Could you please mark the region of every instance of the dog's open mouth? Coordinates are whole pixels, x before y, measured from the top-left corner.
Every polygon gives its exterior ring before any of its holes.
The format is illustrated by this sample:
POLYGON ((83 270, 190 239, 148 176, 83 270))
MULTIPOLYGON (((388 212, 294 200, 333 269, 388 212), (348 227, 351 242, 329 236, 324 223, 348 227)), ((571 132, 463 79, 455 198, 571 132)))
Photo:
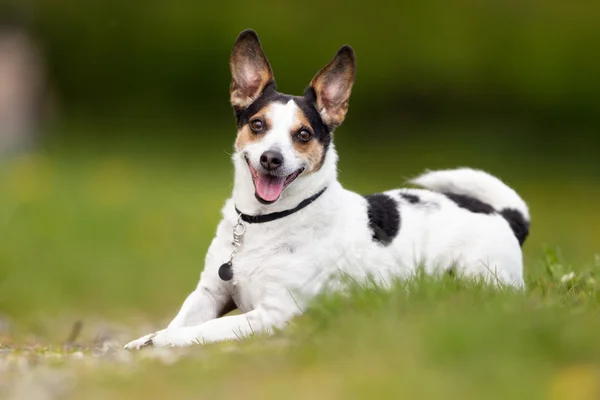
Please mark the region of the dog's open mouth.
POLYGON ((279 198, 284 189, 292 183, 305 169, 301 168, 286 176, 279 176, 258 172, 251 164, 248 158, 244 157, 249 167, 255 188, 255 195, 260 202, 267 203, 273 203, 279 198))

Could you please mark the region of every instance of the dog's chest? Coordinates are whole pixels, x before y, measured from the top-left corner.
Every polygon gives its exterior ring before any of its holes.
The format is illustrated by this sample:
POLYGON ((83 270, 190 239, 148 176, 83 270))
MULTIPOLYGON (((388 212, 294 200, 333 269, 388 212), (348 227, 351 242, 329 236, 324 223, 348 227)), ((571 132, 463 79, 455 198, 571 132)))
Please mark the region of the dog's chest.
POLYGON ((239 309, 243 312, 247 312, 257 307, 261 300, 266 295, 268 288, 283 282, 286 268, 290 263, 288 258, 291 253, 289 249, 294 248, 291 245, 267 243, 259 247, 245 243, 245 247, 239 250, 234 257, 232 265, 233 278, 230 282, 230 288, 232 296, 239 309))
POLYGON ((324 257, 319 254, 318 246, 314 246, 314 239, 305 239, 299 230, 273 229, 268 229, 249 226, 242 241, 241 245, 234 256, 232 266, 233 278, 229 283, 231 294, 238 308, 243 312, 247 312, 256 308, 263 299, 276 291, 285 290, 295 287, 305 287, 311 279, 317 272, 318 267, 323 262, 316 262, 324 257))

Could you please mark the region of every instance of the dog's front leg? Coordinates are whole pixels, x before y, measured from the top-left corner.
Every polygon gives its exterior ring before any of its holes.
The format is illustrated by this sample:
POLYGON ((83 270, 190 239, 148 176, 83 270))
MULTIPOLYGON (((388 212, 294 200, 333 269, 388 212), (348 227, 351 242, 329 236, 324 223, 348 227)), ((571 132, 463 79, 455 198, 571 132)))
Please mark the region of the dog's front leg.
POLYGON ((202 279, 195 291, 188 296, 177 315, 166 329, 142 337, 127 344, 124 349, 138 349, 150 345, 152 338, 170 330, 178 330, 188 326, 196 326, 220 316, 231 300, 230 296, 226 289, 222 288, 219 282, 206 282, 214 280, 208 279, 202 279))
POLYGON ((193 326, 198 325, 218 317, 222 315, 223 310, 227 308, 229 304, 232 300, 228 290, 211 290, 201 281, 196 290, 191 293, 184 302, 180 310, 176 316, 168 326, 167 329, 175 329, 187 326, 193 326))
POLYGON ((162 331, 150 339, 149 345, 156 347, 176 346, 177 347, 221 341, 239 339, 249 336, 256 333, 269 333, 274 324, 267 322, 262 310, 258 309, 241 315, 229 316, 212 320, 200 325, 162 331))
POLYGON ((271 308, 260 307, 245 314, 223 317, 218 319, 214 319, 199 325, 167 330, 158 333, 148 344, 156 347, 177 346, 187 346, 212 342, 240 339, 247 337, 253 334, 272 333, 274 329, 282 328, 295 313, 293 312, 285 312, 281 309, 275 310, 271 308))

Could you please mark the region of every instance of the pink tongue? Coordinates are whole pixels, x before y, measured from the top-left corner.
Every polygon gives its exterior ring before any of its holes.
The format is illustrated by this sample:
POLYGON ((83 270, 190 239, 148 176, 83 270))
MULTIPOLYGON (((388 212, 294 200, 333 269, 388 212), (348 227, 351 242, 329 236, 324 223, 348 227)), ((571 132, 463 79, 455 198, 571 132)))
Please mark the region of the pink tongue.
POLYGON ((264 174, 259 174, 258 178, 256 181, 256 190, 258 195, 264 200, 270 202, 277 200, 281 193, 283 189, 285 178, 283 177, 276 177, 264 174))

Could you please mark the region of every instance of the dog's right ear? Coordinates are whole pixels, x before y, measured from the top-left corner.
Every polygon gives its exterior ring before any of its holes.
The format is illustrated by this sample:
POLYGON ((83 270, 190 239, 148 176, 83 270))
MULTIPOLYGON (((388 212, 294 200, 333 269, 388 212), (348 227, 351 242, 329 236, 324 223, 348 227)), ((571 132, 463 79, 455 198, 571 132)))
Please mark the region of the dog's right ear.
POLYGON ((274 79, 270 64, 263 51, 257 35, 255 31, 249 29, 240 33, 234 45, 230 59, 230 66, 232 77, 232 81, 230 89, 230 98, 232 106, 236 109, 243 109, 247 107, 259 97, 266 85, 273 81, 274 79))

